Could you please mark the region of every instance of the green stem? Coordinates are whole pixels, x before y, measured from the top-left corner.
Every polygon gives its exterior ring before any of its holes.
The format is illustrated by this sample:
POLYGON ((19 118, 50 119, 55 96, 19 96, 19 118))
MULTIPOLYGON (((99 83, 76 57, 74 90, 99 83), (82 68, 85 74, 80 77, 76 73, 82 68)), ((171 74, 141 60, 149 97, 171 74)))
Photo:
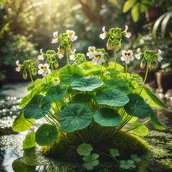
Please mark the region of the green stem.
POLYGON ((31 82, 34 82, 32 76, 31 72, 29 70, 29 76, 31 80, 31 82))
POLYGON ((51 71, 53 71, 54 70, 53 65, 54 64, 49 65, 51 66, 51 71))
POLYGON ((147 77, 149 72, 149 64, 147 64, 145 77, 144 78, 143 85, 141 89, 140 94, 140 96, 143 89, 146 82, 147 77))
POLYGON ((66 47, 66 63, 69 64, 69 60, 68 49, 66 47))
POLYGON ((145 75, 143 84, 145 84, 148 74, 149 70, 149 65, 147 64, 146 70, 146 74, 145 75))
POLYGON ((126 64, 126 79, 127 77, 128 66, 126 62, 126 64))
POLYGON ((115 68, 116 70, 116 49, 114 49, 114 56, 115 68))

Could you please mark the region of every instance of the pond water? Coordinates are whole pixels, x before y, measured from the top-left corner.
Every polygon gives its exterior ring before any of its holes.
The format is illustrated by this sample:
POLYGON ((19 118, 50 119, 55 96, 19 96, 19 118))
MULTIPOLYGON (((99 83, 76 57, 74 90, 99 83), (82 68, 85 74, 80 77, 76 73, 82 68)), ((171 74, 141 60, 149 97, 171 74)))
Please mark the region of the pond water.
MULTIPOLYGON (((21 98, 27 94, 27 87, 30 83, 17 83, 11 84, 3 85, 0 91, 0 172, 13 172, 12 164, 15 165, 13 162, 21 157, 25 154, 25 158, 22 162, 27 161, 27 157, 31 155, 30 154, 22 150, 22 141, 26 133, 22 133, 18 134, 12 131, 11 125, 13 121, 20 111, 19 105, 21 98)), ((159 172, 166 170, 163 172, 172 171, 172 113, 172 99, 169 98, 166 102, 169 106, 168 111, 157 111, 157 114, 159 117, 169 128, 167 131, 155 131, 150 125, 149 127, 151 131, 147 138, 148 141, 153 147, 156 143, 156 149, 154 149, 155 158, 154 159, 150 168, 148 171, 154 171, 156 167, 156 162, 163 166, 162 170, 158 167, 156 171, 160 170, 159 172), (154 170, 151 169, 154 168, 154 170)), ((33 160, 32 164, 35 164, 31 167, 26 167, 21 163, 22 169, 15 169, 15 171, 23 172, 28 171, 30 172, 35 171, 50 171, 47 167, 48 163, 54 169, 53 172, 57 171, 55 170, 57 163, 52 160, 42 157, 39 153, 39 147, 37 150, 33 150, 32 157, 33 155, 33 160)))

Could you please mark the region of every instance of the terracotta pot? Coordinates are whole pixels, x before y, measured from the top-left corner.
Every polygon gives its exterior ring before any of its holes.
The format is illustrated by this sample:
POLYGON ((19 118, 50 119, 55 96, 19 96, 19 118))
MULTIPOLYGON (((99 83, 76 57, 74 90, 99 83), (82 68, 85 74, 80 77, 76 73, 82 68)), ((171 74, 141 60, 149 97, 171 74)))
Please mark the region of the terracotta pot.
POLYGON ((161 72, 156 72, 156 79, 158 88, 157 88, 156 92, 161 93, 165 93, 168 91, 166 90, 172 89, 172 74, 161 72))
POLYGON ((148 22, 156 20, 160 15, 161 17, 162 11, 163 10, 159 7, 152 7, 154 8, 147 9, 145 12, 145 16, 148 22))

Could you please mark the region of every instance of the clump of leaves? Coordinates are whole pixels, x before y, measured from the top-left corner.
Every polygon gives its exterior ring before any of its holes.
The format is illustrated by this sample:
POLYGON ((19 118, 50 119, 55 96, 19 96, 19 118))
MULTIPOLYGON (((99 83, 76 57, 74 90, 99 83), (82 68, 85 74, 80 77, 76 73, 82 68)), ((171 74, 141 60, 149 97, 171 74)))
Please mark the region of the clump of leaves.
POLYGON ((91 170, 96 166, 99 164, 99 159, 98 161, 99 155, 95 153, 91 154, 91 152, 93 149, 93 147, 89 144, 84 143, 80 145, 79 145, 77 149, 78 154, 85 157, 81 158, 83 159, 84 163, 83 165, 86 169, 91 170))
POLYGON ((91 170, 96 166, 99 164, 99 159, 98 161, 99 155, 94 153, 95 154, 93 154, 83 157, 84 164, 83 164, 86 169, 91 170))

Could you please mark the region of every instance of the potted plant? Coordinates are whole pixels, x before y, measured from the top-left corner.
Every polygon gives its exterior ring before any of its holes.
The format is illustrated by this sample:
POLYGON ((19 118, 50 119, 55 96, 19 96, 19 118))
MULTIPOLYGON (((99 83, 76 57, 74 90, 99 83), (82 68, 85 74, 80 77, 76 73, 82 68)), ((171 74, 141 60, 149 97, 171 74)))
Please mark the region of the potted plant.
POLYGON ((51 50, 45 52, 41 51, 37 59, 41 62, 38 66, 38 74, 44 76, 34 81, 32 77, 37 70, 36 60, 28 60, 21 64, 17 60, 17 71, 22 71, 25 78, 29 76, 32 82, 28 89, 31 92, 21 100, 20 106, 22 110, 20 114, 14 121, 12 127, 14 131, 19 132, 30 130, 36 121, 42 118, 46 120, 36 131, 31 130, 26 136, 23 142, 23 149, 29 149, 38 145, 42 146, 41 151, 44 155, 56 157, 65 162, 79 163, 79 168, 83 167, 85 171, 94 169, 98 170, 100 163, 113 162, 111 169, 139 169, 142 165, 142 161, 149 152, 149 146, 145 141, 137 136, 145 136, 148 132, 146 124, 149 120, 155 128, 163 131, 167 127, 158 120, 152 108, 167 108, 165 104, 154 95, 149 89, 144 86, 149 70, 160 57, 160 54, 150 50, 142 52, 138 49, 137 59, 141 59, 142 67, 146 67, 146 74, 144 80, 136 74, 128 73, 128 64, 134 60, 134 58, 132 50, 124 50, 124 45, 123 40, 131 36, 126 25, 125 31, 119 28, 112 28, 107 32, 103 26, 103 33, 99 35, 101 39, 108 38, 106 46, 108 50, 114 51, 114 60, 110 63, 107 51, 103 48, 97 48, 91 45, 88 49, 87 56, 93 61, 87 61, 84 54, 76 53, 74 46, 74 42, 77 38, 74 31, 68 30, 60 35, 55 31, 54 36, 53 43, 59 43, 58 52, 51 50), (125 65, 124 67, 116 62, 116 52, 122 50, 121 55, 121 59, 125 65), (59 70, 55 70, 58 66, 58 60, 66 57, 66 65, 59 70), (73 61, 72 66, 69 60, 73 61))
MULTIPOLYGON (((160 69, 156 74, 157 86, 158 84, 157 92, 162 93, 166 93, 169 89, 169 93, 171 88, 172 90, 172 65, 171 54, 172 50, 171 45, 172 45, 171 38, 170 30, 171 32, 171 27, 166 27, 169 25, 171 17, 172 17, 172 12, 170 11, 168 12, 166 12, 157 19, 154 24, 152 33, 154 37, 156 40, 161 39, 165 39, 166 45, 167 46, 165 50, 164 51, 164 57, 165 57, 162 64, 161 63, 160 69), (159 28, 161 31, 161 36, 158 35, 157 32, 159 28)), ((171 92, 170 95, 168 96, 171 96, 171 92)))

